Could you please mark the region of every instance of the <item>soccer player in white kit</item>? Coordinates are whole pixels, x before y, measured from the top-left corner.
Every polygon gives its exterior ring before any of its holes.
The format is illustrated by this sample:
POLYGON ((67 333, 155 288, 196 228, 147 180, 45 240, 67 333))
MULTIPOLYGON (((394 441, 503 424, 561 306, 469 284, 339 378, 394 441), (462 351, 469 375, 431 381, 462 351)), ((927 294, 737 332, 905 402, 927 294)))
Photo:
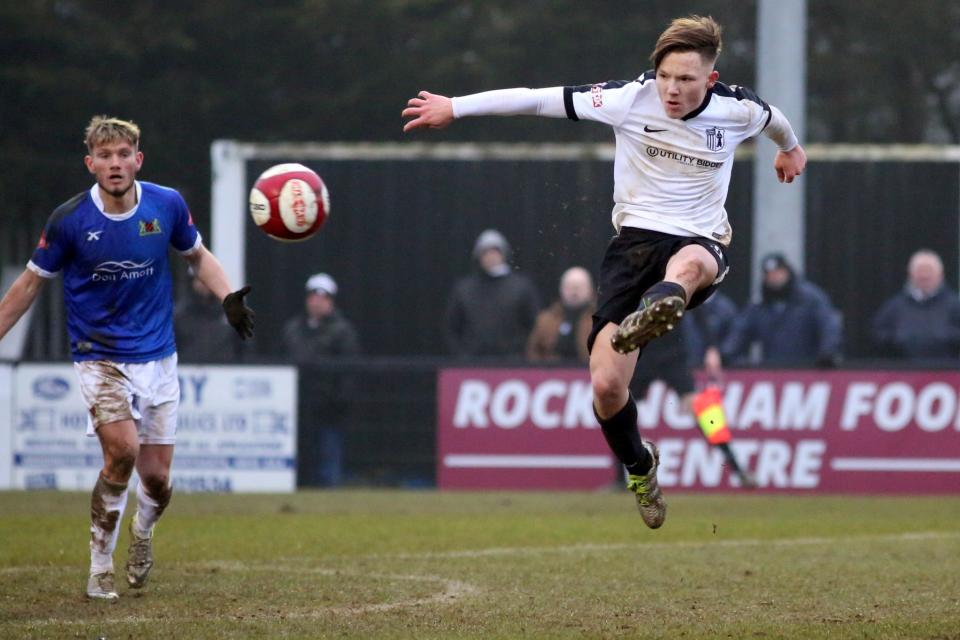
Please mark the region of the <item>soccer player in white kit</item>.
POLYGON ((637 424, 637 409, 628 387, 642 348, 654 338, 674 328, 685 309, 695 307, 709 297, 727 273, 731 230, 724 206, 737 145, 762 132, 779 147, 773 165, 780 181, 790 183, 805 169, 806 156, 785 116, 747 88, 720 83, 714 65, 721 49, 721 27, 710 17, 691 16, 675 19, 659 37, 651 57, 654 69, 634 80, 565 87, 504 89, 451 98, 423 91, 407 102, 405 132, 420 128, 443 128, 462 117, 527 115, 597 121, 612 126, 615 136, 613 224, 617 232, 603 257, 598 286, 598 306, 588 344, 595 413, 609 446, 627 470, 627 486, 634 492, 642 518, 649 528, 661 527, 667 507, 656 479, 658 452, 654 444, 641 440, 637 424))
POLYGON ((234 292, 219 261, 204 247, 183 197, 173 189, 134 179, 143 162, 139 128, 132 122, 97 115, 87 127, 85 164, 97 184, 60 205, 49 218, 29 264, 0 302, 0 340, 34 302, 43 284, 62 271, 72 355, 89 415, 88 436, 98 436, 105 461, 91 496, 91 562, 86 594, 93 599, 115 600, 118 596, 114 581, 113 555, 127 498, 127 485, 134 469, 138 472, 137 511, 130 523, 131 542, 126 566, 127 582, 132 589, 144 586, 153 565, 152 542, 154 526, 168 504, 172 490, 170 479, 180 395, 172 317, 172 287, 167 255, 170 245, 185 257, 198 277, 222 302, 228 321, 243 338, 252 337, 253 313, 242 301, 250 287, 234 292))

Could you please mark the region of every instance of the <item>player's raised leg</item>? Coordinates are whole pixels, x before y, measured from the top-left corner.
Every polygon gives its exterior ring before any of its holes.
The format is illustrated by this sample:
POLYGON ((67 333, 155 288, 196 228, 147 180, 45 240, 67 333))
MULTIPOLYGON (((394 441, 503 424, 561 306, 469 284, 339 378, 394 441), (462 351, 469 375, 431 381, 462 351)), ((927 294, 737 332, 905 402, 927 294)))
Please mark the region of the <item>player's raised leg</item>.
POLYGON ((688 303, 696 292, 709 286, 717 280, 719 261, 701 244, 688 244, 672 256, 668 262, 663 280, 655 284, 644 292, 639 308, 624 319, 612 334, 610 343, 614 350, 623 354, 640 349, 654 339, 674 329, 678 324, 688 303))
POLYGON ((636 404, 628 389, 639 355, 636 351, 625 355, 617 352, 611 346, 610 339, 619 326, 609 322, 598 334, 591 350, 590 363, 591 380, 594 398, 594 411, 610 449, 627 470, 628 478, 627 487, 634 492, 642 519, 651 529, 662 526, 666 513, 666 505, 657 482, 658 451, 652 443, 643 443, 638 429, 636 404))
POLYGON ((113 600, 118 598, 114 582, 113 553, 116 547, 122 517, 127 499, 127 487, 139 450, 139 443, 135 423, 128 419, 101 425, 96 431, 103 450, 104 466, 91 494, 91 535, 90 550, 91 554, 90 573, 87 588, 87 596, 91 598, 113 600))

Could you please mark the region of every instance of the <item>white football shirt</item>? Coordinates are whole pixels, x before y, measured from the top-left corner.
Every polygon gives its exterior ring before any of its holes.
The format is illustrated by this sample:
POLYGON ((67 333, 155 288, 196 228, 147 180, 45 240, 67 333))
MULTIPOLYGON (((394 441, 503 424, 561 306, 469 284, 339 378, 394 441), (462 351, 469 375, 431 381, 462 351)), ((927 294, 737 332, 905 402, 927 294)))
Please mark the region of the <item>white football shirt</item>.
POLYGON ((657 91, 654 71, 649 71, 636 80, 542 89, 510 89, 493 91, 453 98, 454 117, 482 115, 512 115, 525 114, 595 121, 612 126, 615 136, 613 225, 618 231, 622 225, 686 236, 703 236, 728 245, 732 234, 724 206, 732 170, 735 149, 739 144, 763 131, 773 118, 775 125, 767 135, 786 145, 780 147, 786 151, 797 143, 785 118, 748 89, 718 82, 709 90, 700 106, 682 119, 670 119, 665 113, 657 91))
POLYGON ((701 106, 681 119, 671 119, 666 116, 656 88, 655 76, 652 71, 631 82, 616 82, 564 88, 564 102, 567 116, 574 120, 594 120, 612 126, 616 137, 613 223, 615 227, 628 226, 658 230, 676 234, 704 236, 729 245, 731 230, 724 207, 732 171, 734 152, 739 144, 761 132, 772 116, 769 107, 749 90, 717 83, 708 92, 701 106))

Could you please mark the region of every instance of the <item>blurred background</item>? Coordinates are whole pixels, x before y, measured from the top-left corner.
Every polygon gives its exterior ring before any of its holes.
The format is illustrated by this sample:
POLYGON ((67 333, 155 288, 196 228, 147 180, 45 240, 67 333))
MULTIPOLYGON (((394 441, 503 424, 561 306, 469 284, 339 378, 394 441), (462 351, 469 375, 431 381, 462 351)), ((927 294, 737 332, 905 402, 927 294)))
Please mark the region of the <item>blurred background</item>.
MULTIPOLYGON (((468 119, 441 133, 402 135, 401 109, 421 88, 453 96, 501 87, 543 87, 635 78, 647 69, 653 42, 673 17, 690 13, 713 15, 724 27, 724 50, 717 65, 723 81, 755 87, 758 67, 757 3, 749 0, 544 2, 406 0, 235 2, 25 0, 0 7, 0 152, 6 163, 0 178, 0 266, 21 271, 54 207, 91 185, 83 164, 82 132, 91 115, 102 113, 134 120, 142 127, 143 179, 174 187, 184 195, 203 237, 211 239, 211 144, 215 141, 353 143, 612 143, 608 127, 532 118, 468 119)), ((612 166, 607 158, 557 161, 508 160, 458 162, 323 159, 307 163, 324 178, 332 196, 332 216, 320 234, 299 246, 272 242, 251 226, 246 210, 237 210, 237 225, 246 225, 248 278, 259 324, 255 343, 235 356, 243 363, 286 363, 281 336, 285 322, 303 310, 304 282, 314 272, 329 272, 340 286, 336 305, 356 326, 361 354, 335 364, 315 362, 318 373, 356 373, 356 395, 368 403, 354 412, 355 434, 373 433, 392 422, 418 470, 432 457, 435 370, 450 360, 442 336, 447 297, 456 280, 471 270, 473 242, 483 229, 497 228, 510 240, 512 268, 533 280, 544 306, 555 298, 560 275, 574 263, 595 273, 610 234, 612 166)), ((952 0, 808 0, 805 40, 806 123, 804 141, 812 161, 800 184, 805 196, 803 275, 826 290, 843 320, 843 365, 869 368, 888 355, 868 336, 871 317, 904 284, 907 260, 916 249, 929 248, 943 257, 947 282, 955 287, 960 271, 960 168, 948 145, 960 145, 960 4, 952 0), (865 151, 839 160, 816 146, 837 145, 929 145, 912 160, 906 151, 869 160, 865 151)), ((735 231, 725 292, 741 307, 749 302, 761 247, 753 246, 753 174, 750 154, 737 161, 726 207, 735 231)), ((33 316, 23 360, 69 360, 59 279, 45 290, 33 316)), ((177 296, 187 296, 191 285, 184 265, 177 261, 177 296)), ((349 460, 357 472, 379 468, 375 458, 349 460)), ((273 163, 261 160, 246 169, 249 181, 273 163)))

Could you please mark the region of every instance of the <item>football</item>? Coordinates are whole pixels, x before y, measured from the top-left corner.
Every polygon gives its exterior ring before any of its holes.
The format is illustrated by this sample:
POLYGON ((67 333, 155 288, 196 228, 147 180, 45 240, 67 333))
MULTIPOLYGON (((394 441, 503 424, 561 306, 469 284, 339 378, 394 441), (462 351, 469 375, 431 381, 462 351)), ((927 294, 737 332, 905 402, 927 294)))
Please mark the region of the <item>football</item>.
POLYGON ((283 241, 302 241, 316 233, 327 219, 330 209, 328 190, 318 174, 304 165, 296 163, 286 163, 273 166, 259 176, 250 192, 249 201, 250 214, 259 228, 270 237, 283 241))

